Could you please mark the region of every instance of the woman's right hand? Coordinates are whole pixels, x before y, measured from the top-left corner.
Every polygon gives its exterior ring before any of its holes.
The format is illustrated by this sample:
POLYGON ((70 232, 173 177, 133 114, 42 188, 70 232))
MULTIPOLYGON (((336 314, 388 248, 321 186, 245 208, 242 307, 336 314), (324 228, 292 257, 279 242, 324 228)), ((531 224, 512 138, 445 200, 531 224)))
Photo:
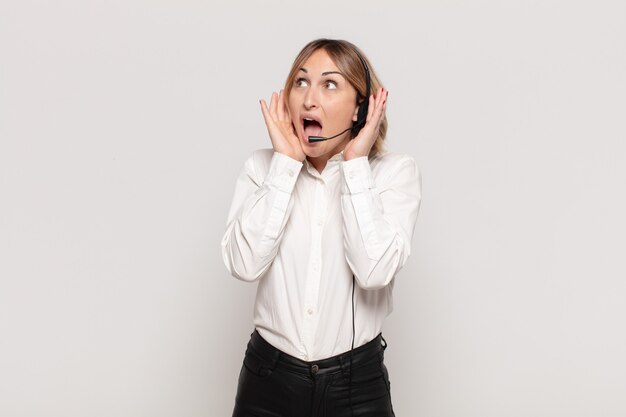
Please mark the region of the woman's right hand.
POLYGON ((302 149, 301 143, 295 132, 289 112, 284 102, 283 90, 280 90, 280 95, 273 91, 269 108, 263 99, 260 100, 261 108, 266 125, 271 139, 272 145, 275 151, 286 155, 294 159, 302 162, 306 157, 302 149))

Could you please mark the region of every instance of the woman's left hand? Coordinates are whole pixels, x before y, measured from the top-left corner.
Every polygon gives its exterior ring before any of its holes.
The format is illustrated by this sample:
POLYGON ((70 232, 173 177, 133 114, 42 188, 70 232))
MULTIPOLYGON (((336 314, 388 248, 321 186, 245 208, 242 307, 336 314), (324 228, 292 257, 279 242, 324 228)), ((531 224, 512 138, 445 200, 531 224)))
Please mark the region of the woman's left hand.
POLYGON ((349 141, 343 152, 344 160, 348 160, 369 155, 370 151, 378 136, 379 127, 385 113, 388 91, 381 87, 377 95, 371 95, 369 99, 369 105, 366 123, 355 138, 349 141))

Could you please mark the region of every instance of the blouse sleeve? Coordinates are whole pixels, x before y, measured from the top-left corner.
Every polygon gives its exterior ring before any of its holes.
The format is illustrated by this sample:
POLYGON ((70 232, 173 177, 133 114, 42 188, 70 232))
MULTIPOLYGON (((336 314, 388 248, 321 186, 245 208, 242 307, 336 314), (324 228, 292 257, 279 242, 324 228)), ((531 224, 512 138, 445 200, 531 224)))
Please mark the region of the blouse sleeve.
POLYGON ((223 260, 228 270, 235 278, 250 282, 258 280, 270 266, 277 253, 286 223, 293 206, 292 193, 303 163, 280 153, 274 151, 267 173, 263 179, 259 174, 254 154, 247 159, 238 177, 228 216, 225 233, 221 242, 223 260))
POLYGON ((345 256, 359 286, 366 289, 380 289, 389 284, 406 262, 411 252, 411 244, 421 200, 421 175, 416 161, 408 155, 403 155, 387 167, 379 171, 379 175, 374 179, 368 158, 364 157, 342 162, 343 181, 342 204, 345 256))

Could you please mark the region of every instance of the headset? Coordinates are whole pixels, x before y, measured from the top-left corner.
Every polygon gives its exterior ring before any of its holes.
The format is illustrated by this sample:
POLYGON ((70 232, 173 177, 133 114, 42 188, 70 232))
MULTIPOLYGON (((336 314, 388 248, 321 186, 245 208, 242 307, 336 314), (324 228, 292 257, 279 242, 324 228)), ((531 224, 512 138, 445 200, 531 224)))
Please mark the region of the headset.
POLYGON ((309 143, 325 141, 336 137, 344 133, 349 130, 354 130, 354 136, 356 136, 365 124, 366 122, 369 106, 369 101, 371 89, 371 80, 368 65, 363 57, 354 46, 353 50, 357 55, 363 66, 366 78, 366 92, 364 98, 359 105, 357 116, 357 121, 350 127, 335 135, 329 137, 315 136, 309 136, 308 139, 309 143))

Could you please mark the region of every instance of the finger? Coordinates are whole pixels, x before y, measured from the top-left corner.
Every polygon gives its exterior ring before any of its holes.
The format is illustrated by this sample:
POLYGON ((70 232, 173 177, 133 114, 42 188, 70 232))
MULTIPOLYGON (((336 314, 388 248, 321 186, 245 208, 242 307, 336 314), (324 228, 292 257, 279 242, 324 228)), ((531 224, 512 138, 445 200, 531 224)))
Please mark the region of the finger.
POLYGON ((281 89, 278 97, 278 101, 277 112, 278 120, 284 120, 285 118, 285 107, 283 89, 281 89))
POLYGON ((374 95, 373 93, 370 97, 370 102, 368 108, 367 122, 373 122, 373 125, 376 125, 377 121, 373 119, 375 118, 381 102, 383 96, 382 92, 383 88, 381 86, 378 90, 378 94, 374 95))
POLYGON ((378 109, 385 97, 384 90, 383 86, 382 88, 381 86, 378 91, 378 93, 376 97, 376 109, 378 109))
POLYGON ((272 95, 270 105, 270 112, 271 116, 275 119, 277 119, 278 96, 276 92, 273 92, 272 95))
POLYGON ((381 91, 379 101, 377 105, 377 109, 380 108, 382 108, 383 104, 385 103, 387 98, 388 92, 387 90, 381 89, 381 91))
POLYGON ((291 116, 291 113, 288 106, 285 105, 285 113, 287 120, 294 122, 291 116))
POLYGON ((377 126, 377 130, 385 117, 387 104, 387 98, 385 98, 382 104, 381 112, 379 118, 377 126))
POLYGON ((289 121, 291 124, 291 129, 295 136, 296 134, 296 128, 293 122, 292 116, 288 106, 285 105, 284 109, 286 121, 289 121))
POLYGON ((368 118, 368 123, 372 130, 377 130, 382 120, 382 115, 385 107, 386 99, 386 92, 379 91, 379 93, 374 101, 371 111, 371 115, 368 118))
POLYGON ((374 117, 376 121, 376 126, 379 126, 382 120, 384 112, 386 107, 386 103, 388 92, 389 91, 384 90, 382 91, 381 91, 378 104, 377 104, 374 117))
POLYGON ((386 108, 388 96, 388 89, 387 91, 386 89, 385 94, 382 104, 382 112, 384 113, 386 108))
POLYGON ((372 93, 372 95, 370 95, 369 100, 368 111, 366 119, 366 124, 370 122, 373 116, 375 108, 375 97, 372 93))
POLYGON ((379 111, 382 105, 382 104, 386 98, 386 94, 383 88, 382 87, 379 91, 375 101, 374 112, 375 113, 379 111))
POLYGON ((260 102, 262 113, 267 127, 270 128, 270 124, 274 122, 273 121, 271 117, 270 112, 266 103, 264 99, 261 99, 260 102))

